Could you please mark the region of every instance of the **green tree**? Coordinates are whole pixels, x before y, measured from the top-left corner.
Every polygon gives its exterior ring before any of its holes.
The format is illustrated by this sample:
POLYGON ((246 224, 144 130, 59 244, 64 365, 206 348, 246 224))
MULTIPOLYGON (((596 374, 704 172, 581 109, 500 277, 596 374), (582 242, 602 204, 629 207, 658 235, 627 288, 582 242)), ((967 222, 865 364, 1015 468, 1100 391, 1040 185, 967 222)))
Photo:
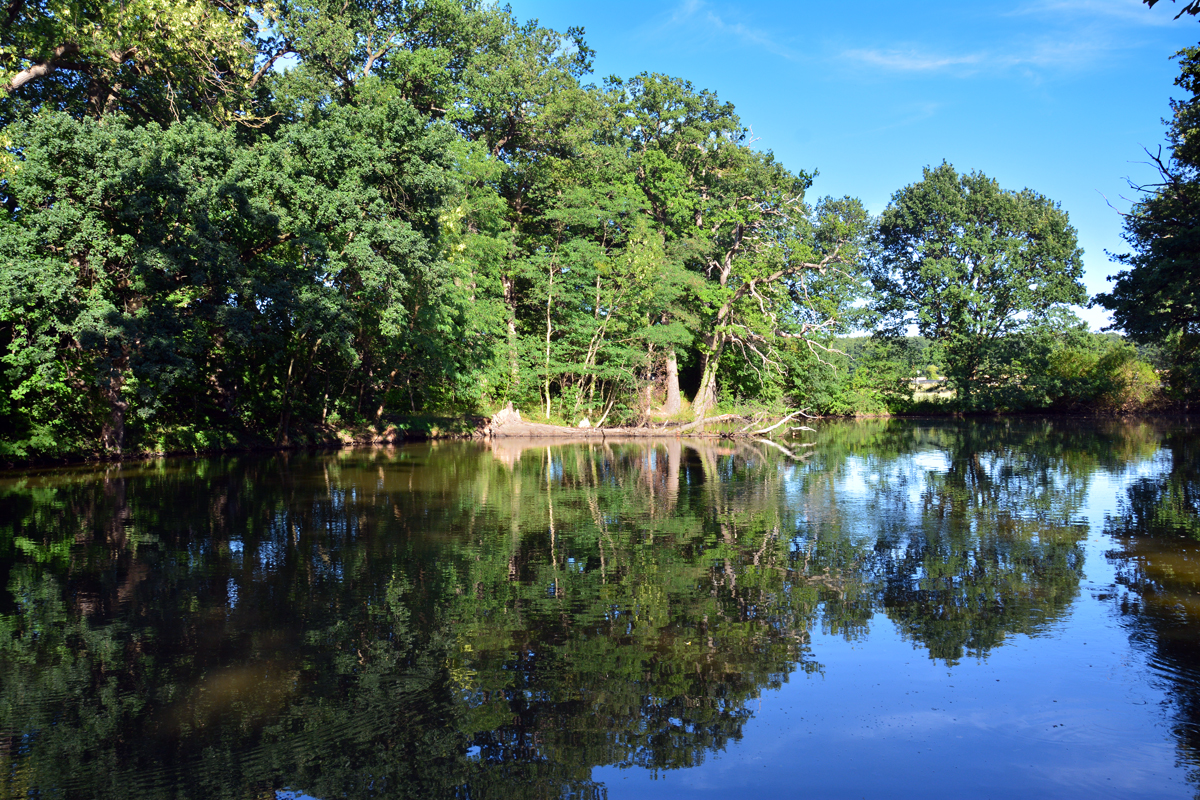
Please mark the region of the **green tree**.
POLYGON ((641 208, 665 243, 666 255, 700 279, 689 293, 662 307, 652 329, 661 335, 649 339, 650 349, 661 353, 665 362, 667 414, 679 410, 671 398, 676 351, 686 340, 670 334, 670 323, 686 320, 697 335, 701 377, 692 411, 700 419, 715 405, 719 378, 754 395, 773 390, 784 370, 778 346, 789 338, 807 338, 843 321, 843 313, 857 294, 854 277, 845 270, 852 262, 865 215, 858 201, 826 199, 815 207, 803 201, 813 175, 786 169, 771 153, 752 150, 750 135, 731 105, 708 91, 696 91, 688 81, 645 72, 627 81, 610 80, 607 87, 618 114, 614 136, 632 165, 634 182, 642 197, 641 208), (736 372, 747 378, 738 385, 736 372))
POLYGON ((1038 317, 1058 306, 1087 300, 1082 282, 1082 253, 1066 213, 1055 203, 1028 188, 1018 192, 1002 190, 996 181, 978 172, 959 175, 951 165, 944 162, 936 168, 925 168, 922 180, 898 191, 878 222, 871 276, 879 296, 878 307, 895 331, 913 324, 921 334, 944 344, 949 376, 964 406, 974 408, 979 387, 1004 383, 1014 377, 988 364, 999 341, 1022 328, 1028 315, 1038 317))
POLYGON ((15 0, 7 4, 0 21, 0 108, 10 117, 15 99, 36 107, 65 109, 77 116, 120 113, 165 124, 196 113, 223 122, 255 119, 249 105, 256 51, 247 31, 247 5, 203 0, 134 0, 117 4, 98 0, 71 0, 60 4, 42 0, 15 0))
POLYGON ((16 128, 25 142, 22 162, 7 187, 20 211, 0 229, 0 248, 7 256, 0 278, 3 383, 19 406, 10 421, 8 452, 19 455, 98 449, 119 455, 131 442, 152 447, 152 429, 215 418, 218 428, 253 432, 286 443, 294 414, 310 420, 326 412, 330 399, 357 414, 374 410, 402 370, 414 369, 426 380, 455 368, 455 357, 439 348, 453 339, 453 305, 438 302, 447 280, 436 267, 437 212, 450 185, 446 163, 452 132, 442 125, 430 126, 409 104, 375 83, 360 92, 357 106, 333 106, 241 146, 235 133, 195 119, 169 127, 128 125, 122 118, 76 120, 62 113, 42 113, 16 128))
POLYGON ((1182 70, 1174 83, 1188 93, 1184 99, 1170 101, 1174 116, 1168 123, 1169 152, 1165 159, 1160 151, 1150 156, 1161 177, 1158 183, 1135 187, 1144 194, 1124 218, 1124 239, 1134 250, 1116 257, 1126 268, 1116 275, 1112 291, 1096 295, 1095 302, 1112 311, 1114 324, 1139 343, 1167 342, 1175 355, 1172 373, 1174 388, 1186 392, 1200 383, 1200 371, 1195 361, 1200 348, 1200 160, 1200 47, 1190 47, 1177 53, 1182 70))

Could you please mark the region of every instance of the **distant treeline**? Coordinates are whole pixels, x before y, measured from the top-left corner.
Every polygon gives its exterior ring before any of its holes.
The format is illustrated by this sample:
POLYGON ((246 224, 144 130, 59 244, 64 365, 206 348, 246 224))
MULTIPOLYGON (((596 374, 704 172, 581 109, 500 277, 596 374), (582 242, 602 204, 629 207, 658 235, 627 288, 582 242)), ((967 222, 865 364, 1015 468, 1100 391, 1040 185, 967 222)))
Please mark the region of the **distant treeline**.
POLYGON ((380 427, 399 415, 485 413, 510 401, 530 417, 626 424, 713 414, 717 406, 805 407, 812 413, 875 413, 911 407, 911 378, 935 365, 949 377, 958 409, 1134 407, 1156 391, 1158 376, 1121 340, 1090 335, 1062 309, 1085 300, 1076 235, 1059 206, 1030 190, 1006 191, 982 174, 932 166, 876 220, 854 198, 805 199, 815 172, 793 171, 756 148, 733 106, 679 78, 649 73, 588 83, 592 55, 580 28, 556 33, 483 2, 220 4, 199 0, 83 2, 64 8, 18 0, 0 27, 6 67, 0 97, 0 456, 9 459, 316 440, 344 427, 380 427), (876 337, 841 349, 837 339, 865 329, 876 337))

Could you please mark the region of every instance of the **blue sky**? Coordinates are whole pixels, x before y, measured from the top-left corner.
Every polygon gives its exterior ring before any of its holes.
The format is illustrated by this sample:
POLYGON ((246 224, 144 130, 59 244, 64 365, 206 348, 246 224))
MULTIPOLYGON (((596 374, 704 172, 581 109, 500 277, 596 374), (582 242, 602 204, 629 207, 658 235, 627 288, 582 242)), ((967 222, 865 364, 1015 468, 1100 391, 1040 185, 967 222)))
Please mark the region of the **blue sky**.
MULTIPOLYGON (((574 24, 584 27, 595 55, 594 78, 651 71, 681 77, 734 103, 744 123, 752 127, 759 149, 772 150, 788 168, 820 171, 812 195, 856 195, 878 214, 896 190, 921 178, 922 167, 948 161, 960 171, 980 170, 1008 189, 1031 188, 1060 203, 1069 214, 1085 252, 1085 284, 1091 294, 1108 288, 1107 276, 1118 271, 1104 251, 1123 251, 1120 216, 1106 204, 1106 198, 1123 211, 1135 196, 1126 179, 1147 183, 1155 177, 1141 148, 1161 145, 1177 66, 1171 54, 1200 40, 1200 24, 1191 18, 1176 19, 1170 0, 1148 10, 1139 0, 1078 0, 931 2, 769 2, 765 0, 605 0, 509 0, 515 16, 561 30, 574 24)), ((1106 323, 1101 310, 1080 311, 1094 328, 1106 323)))

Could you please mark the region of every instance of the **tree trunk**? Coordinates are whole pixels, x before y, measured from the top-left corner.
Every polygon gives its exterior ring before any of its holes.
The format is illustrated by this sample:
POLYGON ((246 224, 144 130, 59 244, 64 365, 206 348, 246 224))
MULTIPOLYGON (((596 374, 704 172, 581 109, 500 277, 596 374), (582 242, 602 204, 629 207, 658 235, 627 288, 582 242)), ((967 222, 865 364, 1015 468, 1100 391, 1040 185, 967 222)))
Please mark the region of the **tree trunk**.
POLYGON ((295 360, 294 355, 289 363, 281 405, 281 413, 275 438, 275 446, 288 446, 289 440, 287 431, 290 424, 290 395, 292 374, 295 360))
MULTIPOLYGON (((394 380, 398 372, 398 368, 394 368, 389 375, 387 384, 381 397, 380 403, 375 413, 375 421, 377 425, 380 421, 385 410, 387 394, 391 391, 394 384, 394 380)), ((410 404, 411 406, 412 393, 410 389, 410 404)))
POLYGON ((122 454, 125 431, 125 419, 129 404, 122 396, 125 377, 123 372, 128 360, 123 353, 114 365, 110 378, 100 391, 109 406, 109 416, 102 426, 101 435, 101 442, 105 451, 114 455, 122 454))
POLYGON ((666 398, 663 410, 667 415, 674 415, 679 413, 681 409, 681 397, 679 383, 677 359, 675 350, 672 346, 667 352, 666 361, 666 398))
POLYGON ((724 337, 719 334, 714 334, 710 339, 709 346, 705 349, 701 382, 693 405, 694 419, 698 421, 703 419, 716 403, 716 383, 718 366, 725 342, 724 337))
POLYGON ((669 513, 675 510, 679 492, 682 457, 682 442, 678 437, 666 441, 667 459, 667 468, 665 492, 666 512, 669 513))
POLYGON ((545 417, 549 420, 551 413, 551 375, 550 370, 552 327, 552 312, 553 280, 554 270, 552 262, 549 274, 549 284, 546 307, 545 363, 544 387, 545 397, 545 417))
POLYGON ((519 370, 517 344, 517 334, 515 317, 516 313, 515 306, 515 281, 510 277, 503 277, 502 282, 505 303, 508 310, 507 330, 508 346, 508 354, 510 370, 510 393, 516 390, 519 385, 519 370))

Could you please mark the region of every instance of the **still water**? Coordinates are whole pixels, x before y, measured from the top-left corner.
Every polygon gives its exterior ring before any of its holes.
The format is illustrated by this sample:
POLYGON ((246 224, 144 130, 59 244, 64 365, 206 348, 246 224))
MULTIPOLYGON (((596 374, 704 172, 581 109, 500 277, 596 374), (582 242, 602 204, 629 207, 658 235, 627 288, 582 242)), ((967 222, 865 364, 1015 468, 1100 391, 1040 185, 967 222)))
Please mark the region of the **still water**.
POLYGON ((187 459, 0 475, 0 795, 8 798, 733 797, 755 792, 784 797, 1195 797, 1200 783, 1200 430, 1189 425, 1012 420, 931 424, 897 420, 824 425, 806 441, 685 440, 562 444, 534 440, 429 444, 327 453, 187 459))

